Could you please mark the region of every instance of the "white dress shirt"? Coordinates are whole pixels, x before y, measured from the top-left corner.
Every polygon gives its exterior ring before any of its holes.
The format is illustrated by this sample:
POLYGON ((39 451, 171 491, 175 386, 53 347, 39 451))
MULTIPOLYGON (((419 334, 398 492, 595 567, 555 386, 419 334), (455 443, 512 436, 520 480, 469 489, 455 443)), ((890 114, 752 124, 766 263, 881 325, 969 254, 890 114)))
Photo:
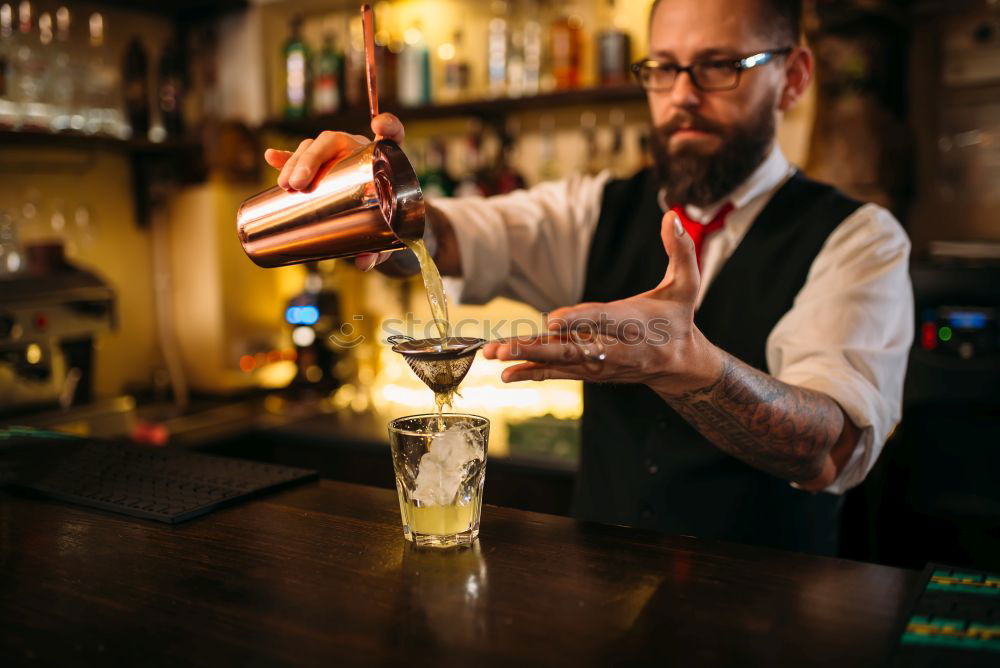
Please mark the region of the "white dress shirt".
MULTIPOLYGON (((913 332, 913 297, 908 271, 909 239, 892 214, 875 204, 866 204, 847 217, 830 235, 810 267, 807 278, 790 309, 773 328, 765 345, 768 372, 783 382, 820 391, 832 397, 862 431, 858 446, 836 480, 825 491, 840 494, 861 482, 875 462, 886 439, 901 416, 902 385, 913 332)), ((608 171, 594 176, 579 175, 501 196, 434 200, 432 205, 453 223, 461 258, 463 279, 448 279, 450 293, 465 303, 485 303, 498 295, 520 300, 544 312, 579 302, 583 295, 588 253, 599 216, 608 171)), ((722 229, 704 240, 702 250, 702 279, 697 304, 701 303, 706 291, 768 201, 795 171, 776 144, 766 159, 743 184, 716 205, 707 208, 685 207, 690 218, 706 224, 727 201, 734 205, 722 229)), ((661 209, 666 199, 661 191, 661 209)))

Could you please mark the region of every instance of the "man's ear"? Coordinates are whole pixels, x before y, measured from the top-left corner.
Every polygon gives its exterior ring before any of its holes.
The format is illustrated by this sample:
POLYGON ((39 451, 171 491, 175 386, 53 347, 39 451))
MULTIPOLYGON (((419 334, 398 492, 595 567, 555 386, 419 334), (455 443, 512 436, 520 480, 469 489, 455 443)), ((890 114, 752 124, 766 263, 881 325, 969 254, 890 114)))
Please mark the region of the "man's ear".
POLYGON ((800 46, 794 48, 792 52, 786 57, 785 70, 786 79, 784 88, 782 92, 778 109, 783 112, 787 111, 794 106, 806 91, 813 77, 814 59, 812 52, 808 47, 800 46))

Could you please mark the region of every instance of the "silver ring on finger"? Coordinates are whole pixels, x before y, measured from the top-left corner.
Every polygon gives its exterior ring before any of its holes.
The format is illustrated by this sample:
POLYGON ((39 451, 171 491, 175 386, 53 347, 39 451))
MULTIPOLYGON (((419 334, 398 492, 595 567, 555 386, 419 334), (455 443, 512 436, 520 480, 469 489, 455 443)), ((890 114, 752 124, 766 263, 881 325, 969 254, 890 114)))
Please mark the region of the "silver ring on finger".
POLYGON ((600 339, 596 337, 588 341, 577 343, 584 358, 583 367, 589 371, 596 371, 601 369, 606 358, 606 350, 604 344, 600 339))

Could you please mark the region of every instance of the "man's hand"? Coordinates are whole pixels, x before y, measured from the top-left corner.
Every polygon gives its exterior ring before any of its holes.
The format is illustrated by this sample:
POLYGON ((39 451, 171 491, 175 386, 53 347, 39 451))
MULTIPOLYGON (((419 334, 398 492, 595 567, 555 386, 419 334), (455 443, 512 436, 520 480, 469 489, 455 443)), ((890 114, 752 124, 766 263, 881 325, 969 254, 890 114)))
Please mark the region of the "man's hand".
POLYGON ((582 304, 552 312, 549 324, 551 334, 491 343, 484 347, 485 358, 522 361, 504 370, 502 377, 506 382, 560 378, 602 382, 646 384, 717 448, 763 471, 795 483, 812 492, 831 485, 852 454, 861 433, 838 404, 826 394, 788 384, 747 365, 709 343, 692 322, 700 280, 692 241, 671 212, 662 220, 661 237, 670 260, 666 275, 657 288, 637 296, 605 304, 582 304))
POLYGON ((705 386, 718 377, 722 369, 722 353, 708 342, 694 325, 693 318, 700 280, 693 244, 674 213, 668 212, 661 221, 661 238, 670 261, 666 274, 658 286, 648 292, 607 304, 587 303, 552 311, 547 324, 551 334, 491 343, 484 347, 484 357, 504 360, 523 360, 522 364, 514 365, 504 370, 502 377, 505 382, 559 378, 602 382, 641 383, 679 393, 705 386))
MULTIPOLYGON (((274 168, 280 170, 277 180, 278 185, 289 192, 302 191, 310 188, 316 175, 325 164, 336 162, 350 155, 371 141, 367 137, 332 131, 324 131, 314 139, 304 139, 294 152, 267 148, 264 155, 265 161, 274 168)), ((377 139, 384 138, 402 144, 406 133, 402 124, 393 114, 383 113, 372 119, 371 128, 377 139)), ((355 258, 356 266, 363 271, 368 271, 389 257, 389 253, 364 253, 355 258)))

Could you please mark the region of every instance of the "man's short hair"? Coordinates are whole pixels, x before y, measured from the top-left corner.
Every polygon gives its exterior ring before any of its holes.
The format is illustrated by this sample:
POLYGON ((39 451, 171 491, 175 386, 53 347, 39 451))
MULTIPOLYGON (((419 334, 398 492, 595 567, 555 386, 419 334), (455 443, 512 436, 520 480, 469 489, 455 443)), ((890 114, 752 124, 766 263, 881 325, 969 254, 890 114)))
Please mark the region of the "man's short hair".
MULTIPOLYGON (((794 45, 800 41, 802 18, 802 0, 755 0, 759 9, 757 18, 761 31, 769 33, 775 40, 775 48, 794 45)), ((659 4, 666 0, 654 0, 650 13, 651 20, 659 4)))

